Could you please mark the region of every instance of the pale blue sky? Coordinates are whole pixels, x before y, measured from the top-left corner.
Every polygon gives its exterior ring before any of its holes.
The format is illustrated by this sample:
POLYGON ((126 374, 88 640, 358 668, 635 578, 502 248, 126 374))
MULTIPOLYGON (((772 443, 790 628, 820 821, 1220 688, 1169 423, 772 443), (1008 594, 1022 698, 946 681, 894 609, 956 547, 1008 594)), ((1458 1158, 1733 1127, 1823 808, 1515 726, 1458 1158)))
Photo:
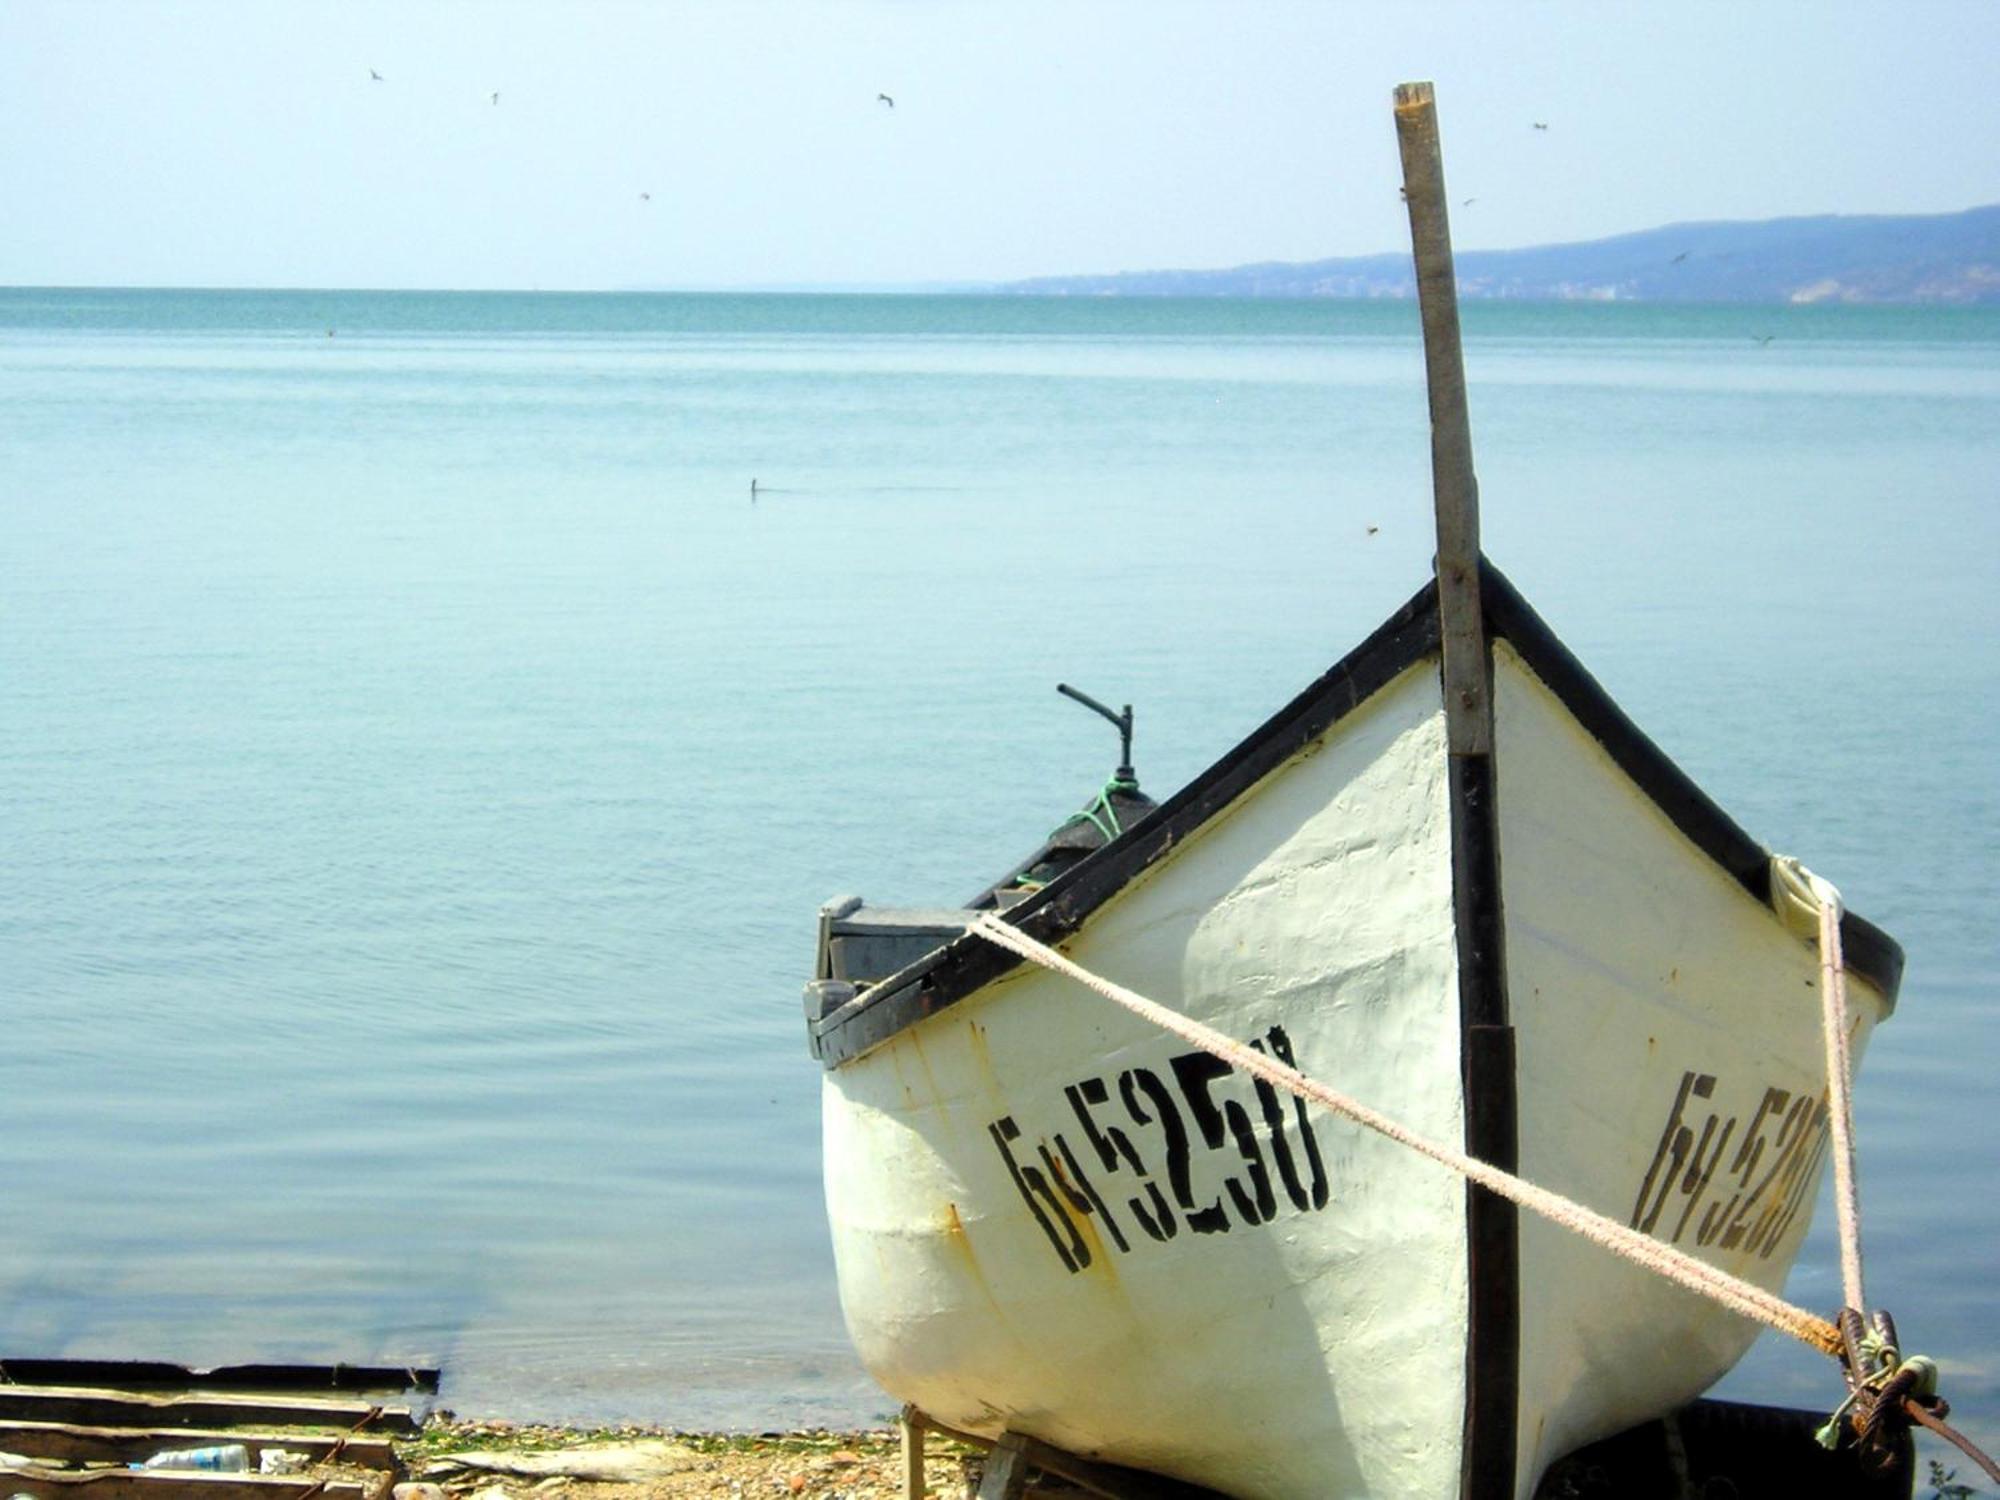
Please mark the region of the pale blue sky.
POLYGON ((1404 245, 1389 90, 1407 77, 1438 82, 1451 191, 1460 247, 1506 246, 1599 236, 1679 220, 1826 212, 1939 212, 2000 200, 2000 4, 1486 4, 870 0, 476 4, 365 0, 0 0, 0 284, 591 288, 943 281, 1365 253, 1404 245))

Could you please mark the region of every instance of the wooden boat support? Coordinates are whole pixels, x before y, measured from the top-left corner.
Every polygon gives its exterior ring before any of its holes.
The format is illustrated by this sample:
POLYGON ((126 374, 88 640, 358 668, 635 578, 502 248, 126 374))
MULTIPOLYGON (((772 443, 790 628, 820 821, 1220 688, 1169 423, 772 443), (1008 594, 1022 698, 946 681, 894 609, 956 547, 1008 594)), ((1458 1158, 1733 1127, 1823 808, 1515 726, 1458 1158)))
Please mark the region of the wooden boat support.
MULTIPOLYGON (((186 1380, 209 1380, 232 1372, 187 1372, 173 1366, 115 1366, 152 1390, 76 1385, 0 1384, 0 1485, 7 1494, 41 1500, 380 1500, 404 1474, 388 1435, 414 1433, 420 1425, 409 1407, 281 1392, 270 1374, 280 1368, 314 1390, 341 1389, 356 1367, 244 1367, 251 1390, 185 1389, 186 1380), (237 1444, 246 1450, 249 1472, 136 1468, 162 1451, 216 1447, 237 1444), (298 1467, 283 1473, 261 1473, 267 1452, 287 1454, 298 1467)), ((371 1370, 353 1377, 373 1388, 436 1390, 436 1372, 371 1370)), ((14 1362, 8 1372, 71 1373, 61 1362, 14 1362)))
POLYGON ((1216 1491, 1154 1474, 1086 1459, 1021 1433, 1007 1432, 996 1440, 957 1430, 927 1416, 913 1407, 904 1407, 899 1423, 903 1442, 904 1500, 924 1500, 923 1456, 926 1433, 933 1432, 988 1453, 976 1494, 977 1500, 1017 1500, 1029 1492, 1036 1471, 1103 1500, 1221 1500, 1216 1491))

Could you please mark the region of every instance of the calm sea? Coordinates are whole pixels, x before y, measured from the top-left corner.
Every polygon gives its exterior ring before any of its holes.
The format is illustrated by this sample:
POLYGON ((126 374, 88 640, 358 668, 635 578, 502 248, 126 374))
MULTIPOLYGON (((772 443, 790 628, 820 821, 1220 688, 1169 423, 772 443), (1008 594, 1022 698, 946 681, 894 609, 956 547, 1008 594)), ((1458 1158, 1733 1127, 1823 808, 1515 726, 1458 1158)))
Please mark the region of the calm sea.
MULTIPOLYGON (((968 897, 1096 788, 1116 756, 1110 729, 1053 693, 1059 678, 1138 709, 1137 766, 1156 794, 1176 787, 1356 642, 1428 576, 1427 416, 1410 305, 821 297, 8 291, 0 308, 0 1354, 445 1361, 458 1410, 749 1427, 885 1413, 844 1345, 818 1188, 817 1088, 798 1013, 819 902, 842 890, 911 903, 968 897)), ((1464 314, 1488 550, 1638 721, 1751 831, 1824 872, 1909 949, 1904 1001, 1868 1057, 1858 1108, 1871 1283, 1978 1433, 2000 1438, 2000 1132, 1992 1129, 2000 1048, 2000 312, 1470 305, 1464 314)), ((1831 1370, 1767 1339, 1729 1384, 1739 1397, 1830 1403, 1831 1370)), ((1826 1206, 1789 1290, 1813 1307, 1839 1300, 1826 1206)))

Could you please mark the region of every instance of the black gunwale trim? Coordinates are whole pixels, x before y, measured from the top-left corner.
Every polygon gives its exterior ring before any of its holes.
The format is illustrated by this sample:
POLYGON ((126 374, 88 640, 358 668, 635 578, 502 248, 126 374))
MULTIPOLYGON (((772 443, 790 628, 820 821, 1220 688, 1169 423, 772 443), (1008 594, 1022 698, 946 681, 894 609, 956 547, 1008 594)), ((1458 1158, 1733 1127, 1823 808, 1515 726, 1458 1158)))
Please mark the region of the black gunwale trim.
MULTIPOLYGON (((1005 914, 1010 923, 1048 944, 1074 932, 1089 914, 1175 848, 1250 787, 1323 734, 1404 671, 1435 655, 1439 648, 1435 585, 1429 583, 1336 665, 1213 764, 1118 837, 1068 869, 1005 914)), ((1015 955, 969 933, 884 980, 817 1024, 824 1065, 831 1069, 988 984, 1024 961, 1015 955)))
MULTIPOLYGON (((1761 906, 1771 903, 1770 850, 1745 831, 1631 720, 1500 571, 1489 563, 1482 567, 1482 595, 1489 639, 1505 639, 1615 762, 1694 844, 1743 886, 1761 906)), ((1889 1010, 1895 1006, 1906 959, 1900 945, 1881 928, 1849 911, 1843 913, 1841 937, 1845 965, 1878 988, 1889 1010)))
MULTIPOLYGON (((1076 930, 1085 918, 1245 791, 1399 675, 1439 650, 1435 583, 1427 582, 1412 599, 1322 677, 1141 821, 1005 913, 1008 920, 1045 943, 1055 943, 1076 930)), ((1498 570, 1482 565, 1482 595, 1489 639, 1505 639, 1634 783, 1703 851, 1764 905, 1770 902, 1769 851, 1741 828, 1634 724, 1498 570)), ((824 1066, 831 1070, 993 981, 1024 961, 969 933, 884 980, 816 1024, 824 1066)), ((1873 984, 1893 1008, 1905 961, 1901 947, 1881 929, 1848 911, 1841 927, 1846 964, 1873 984)))

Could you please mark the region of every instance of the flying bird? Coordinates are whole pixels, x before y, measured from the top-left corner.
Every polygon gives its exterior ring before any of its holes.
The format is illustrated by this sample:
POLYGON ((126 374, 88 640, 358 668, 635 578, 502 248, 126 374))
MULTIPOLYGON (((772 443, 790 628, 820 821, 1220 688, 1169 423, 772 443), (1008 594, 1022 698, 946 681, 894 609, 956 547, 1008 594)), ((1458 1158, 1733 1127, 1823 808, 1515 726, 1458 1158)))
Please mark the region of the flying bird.
POLYGON ((1546 122, 1535 121, 1533 124, 1533 130, 1546 132, 1549 128, 1546 122))
POLYGON ((1462 206, 1470 206, 1478 201, 1476 196, 1462 200, 1462 206))
POLYGON ((641 201, 650 201, 651 197, 650 192, 641 191, 638 195, 641 201))
POLYGON ((499 91, 495 91, 490 94, 490 103, 496 106, 500 97, 499 91))
POLYGON ((1751 335, 1751 337, 1762 347, 1767 347, 1770 342, 1775 338, 1775 334, 1751 335))
POLYGON ((1671 258, 1670 264, 1677 265, 1685 261, 1688 257, 1690 252, 1684 251, 1671 258))
POLYGON ((895 106, 895 102, 892 97, 884 93, 878 93, 877 98, 893 110, 895 106))
POLYGON ((369 70, 370 76, 372 81, 385 81, 382 75, 377 71, 371 67, 369 70))

